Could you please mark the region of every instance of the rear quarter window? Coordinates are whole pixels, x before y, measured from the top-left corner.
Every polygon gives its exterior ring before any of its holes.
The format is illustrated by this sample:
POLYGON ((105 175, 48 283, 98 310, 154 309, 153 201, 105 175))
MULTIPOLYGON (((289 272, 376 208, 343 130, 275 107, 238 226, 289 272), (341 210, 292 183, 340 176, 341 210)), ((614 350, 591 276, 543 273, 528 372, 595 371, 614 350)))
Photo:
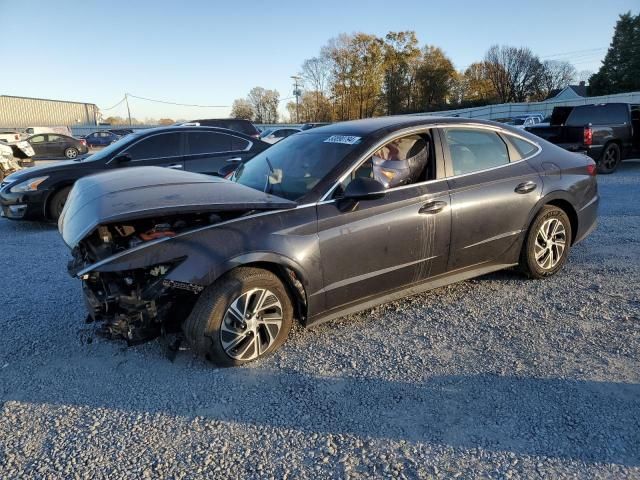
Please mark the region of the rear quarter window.
POLYGON ((508 141, 512 144, 519 156, 519 158, 514 158, 511 160, 519 160, 528 157, 532 155, 538 150, 537 146, 530 142, 514 136, 510 135, 506 135, 508 141))

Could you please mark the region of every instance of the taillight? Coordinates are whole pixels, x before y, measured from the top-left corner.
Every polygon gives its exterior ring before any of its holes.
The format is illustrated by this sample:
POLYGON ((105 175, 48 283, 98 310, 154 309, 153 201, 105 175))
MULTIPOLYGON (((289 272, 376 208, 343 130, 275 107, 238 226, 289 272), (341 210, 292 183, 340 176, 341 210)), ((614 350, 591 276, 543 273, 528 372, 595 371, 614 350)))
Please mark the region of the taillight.
POLYGON ((85 139, 80 139, 80 141, 86 148, 87 144, 87 143, 85 139))
POLYGON ((592 145, 593 139, 593 132, 591 127, 584 127, 583 140, 584 138, 584 145, 588 146, 592 145))
POLYGON ((591 164, 587 165, 587 171, 590 176, 596 176, 597 171, 597 167, 595 163, 589 163, 591 164))

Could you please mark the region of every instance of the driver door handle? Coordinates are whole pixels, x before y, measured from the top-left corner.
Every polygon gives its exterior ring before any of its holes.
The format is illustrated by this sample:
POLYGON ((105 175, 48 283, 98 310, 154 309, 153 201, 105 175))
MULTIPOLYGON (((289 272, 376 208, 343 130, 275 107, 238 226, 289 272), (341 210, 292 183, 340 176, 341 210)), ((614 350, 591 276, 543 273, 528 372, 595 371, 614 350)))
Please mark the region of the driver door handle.
POLYGON ((419 214, 435 214, 443 210, 447 206, 447 202, 441 201, 434 201, 424 204, 419 210, 419 214))
POLYGON ((173 169, 183 169, 183 165, 181 164, 173 164, 171 165, 170 165, 166 168, 173 169))
POLYGON ((516 193, 523 194, 529 193, 535 190, 537 186, 537 184, 531 181, 527 181, 516 186, 515 191, 516 193))

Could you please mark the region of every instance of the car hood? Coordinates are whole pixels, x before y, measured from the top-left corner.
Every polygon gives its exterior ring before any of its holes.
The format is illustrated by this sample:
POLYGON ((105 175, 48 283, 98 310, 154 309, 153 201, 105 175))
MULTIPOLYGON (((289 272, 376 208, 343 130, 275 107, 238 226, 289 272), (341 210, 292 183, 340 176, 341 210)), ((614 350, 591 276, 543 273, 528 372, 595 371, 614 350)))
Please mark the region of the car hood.
POLYGON ((6 182, 22 181, 40 176, 44 176, 61 168, 68 167, 77 167, 79 162, 71 160, 60 160, 53 163, 36 166, 16 172, 5 178, 6 182))
POLYGON ((157 167, 135 167, 116 170, 82 178, 76 182, 69 196, 59 220, 59 229, 65 242, 70 248, 74 248, 80 241, 95 230, 99 225, 167 215, 246 210, 288 209, 297 207, 295 202, 265 193, 221 178, 157 167))

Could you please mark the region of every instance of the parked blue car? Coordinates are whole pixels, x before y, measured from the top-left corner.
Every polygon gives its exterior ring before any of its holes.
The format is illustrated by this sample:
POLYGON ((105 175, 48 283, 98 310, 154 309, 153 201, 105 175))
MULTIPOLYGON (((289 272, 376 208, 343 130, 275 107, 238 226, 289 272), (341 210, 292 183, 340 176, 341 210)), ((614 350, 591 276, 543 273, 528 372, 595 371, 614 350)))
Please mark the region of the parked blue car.
POLYGON ((85 139, 89 147, 102 147, 107 146, 113 143, 121 138, 120 136, 112 132, 108 131, 101 131, 97 132, 94 132, 86 136, 85 139))

